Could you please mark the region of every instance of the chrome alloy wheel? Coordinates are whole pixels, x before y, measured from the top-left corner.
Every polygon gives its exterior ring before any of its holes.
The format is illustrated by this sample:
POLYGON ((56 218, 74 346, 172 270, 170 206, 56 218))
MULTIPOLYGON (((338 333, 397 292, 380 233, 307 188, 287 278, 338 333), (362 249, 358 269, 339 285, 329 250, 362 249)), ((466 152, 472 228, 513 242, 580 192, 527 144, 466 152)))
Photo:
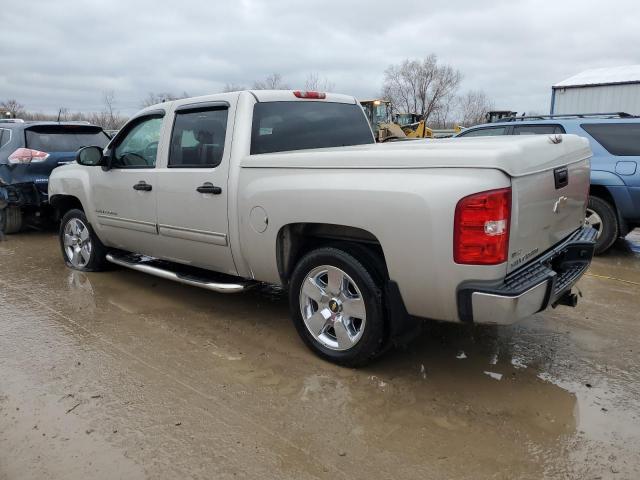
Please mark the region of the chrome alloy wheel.
POLYGON ((302 317, 307 329, 320 344, 327 348, 337 351, 343 351, 352 348, 362 337, 366 324, 366 306, 360 290, 351 277, 342 270, 333 266, 323 265, 315 268, 308 273, 301 288, 299 301, 302 317))
POLYGON ((587 207, 586 212, 585 225, 589 226, 593 228, 597 231, 596 239, 600 237, 602 233, 602 220, 600 216, 593 210, 587 207))
POLYGON ((92 244, 89 229, 79 218, 73 218, 68 221, 64 227, 63 241, 64 245, 64 250, 68 260, 74 267, 81 268, 85 267, 90 261, 92 249, 92 244))

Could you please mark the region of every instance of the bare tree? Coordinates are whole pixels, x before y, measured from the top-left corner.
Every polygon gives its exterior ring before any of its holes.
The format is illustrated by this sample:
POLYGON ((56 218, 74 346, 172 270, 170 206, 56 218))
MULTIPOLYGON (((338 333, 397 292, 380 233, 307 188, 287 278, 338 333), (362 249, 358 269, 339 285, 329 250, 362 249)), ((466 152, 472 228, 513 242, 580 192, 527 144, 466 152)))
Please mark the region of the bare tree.
POLYGON ((232 83, 226 83, 224 87, 223 88, 222 92, 232 92, 244 90, 246 89, 243 85, 232 83))
POLYGON ((444 104, 451 101, 459 86, 462 77, 459 71, 448 65, 439 65, 436 55, 432 54, 421 60, 413 60, 407 59, 397 65, 391 65, 386 69, 383 90, 384 97, 392 101, 395 109, 409 113, 416 113, 422 115, 427 122, 432 114, 440 109, 449 109, 444 104))
POLYGON ((255 90, 284 90, 289 89, 289 86, 284 82, 281 74, 277 73, 272 73, 263 80, 255 81, 252 87, 255 90))
POLYGON ((141 103, 142 108, 143 108, 157 104, 190 97, 186 91, 183 91, 182 94, 176 94, 169 92, 161 92, 159 93, 149 92, 147 96, 141 103))
POLYGON ((16 99, 10 99, 0 103, 0 108, 9 112, 10 116, 14 118, 22 116, 25 112, 25 108, 23 104, 19 103, 16 99))
POLYGON ((458 98, 460 120, 462 125, 469 126, 485 122, 487 113, 491 110, 493 110, 493 104, 486 94, 486 93, 480 90, 472 90, 467 92, 458 98))
POLYGON ((321 79, 317 73, 312 72, 307 75, 305 82, 305 90, 310 91, 320 91, 327 92, 334 91, 335 87, 335 83, 330 81, 327 77, 321 79))

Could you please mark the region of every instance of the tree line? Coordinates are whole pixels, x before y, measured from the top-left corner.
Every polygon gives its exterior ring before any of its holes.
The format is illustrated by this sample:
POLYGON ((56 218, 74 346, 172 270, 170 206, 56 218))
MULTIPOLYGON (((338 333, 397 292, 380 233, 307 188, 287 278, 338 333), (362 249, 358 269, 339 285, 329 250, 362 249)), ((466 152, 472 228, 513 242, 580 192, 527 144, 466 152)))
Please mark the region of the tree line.
MULTIPOLYGON (((460 85, 463 77, 461 72, 453 66, 440 62, 436 55, 432 54, 420 59, 406 59, 399 63, 389 65, 384 72, 384 78, 380 93, 380 97, 391 101, 396 113, 412 113, 420 115, 432 127, 446 127, 456 124, 468 126, 484 122, 488 111, 493 110, 493 103, 483 90, 460 91, 460 85)), ((114 90, 102 92, 102 109, 92 113, 72 112, 62 106, 56 114, 47 114, 27 111, 24 105, 13 99, 8 100, 0 103, 0 109, 7 111, 13 117, 28 120, 87 121, 101 126, 106 129, 119 129, 128 119, 115 108, 117 104, 114 90)), ((280 73, 273 73, 250 84, 250 88, 255 90, 272 89, 291 89, 280 73)), ((308 73, 304 83, 304 90, 335 91, 337 86, 331 80, 316 73, 308 73)), ((178 93, 168 92, 150 92, 141 101, 139 106, 144 107, 168 101, 190 97, 187 92, 178 93)), ((226 83, 221 91, 228 92, 247 89, 244 84, 226 83)))

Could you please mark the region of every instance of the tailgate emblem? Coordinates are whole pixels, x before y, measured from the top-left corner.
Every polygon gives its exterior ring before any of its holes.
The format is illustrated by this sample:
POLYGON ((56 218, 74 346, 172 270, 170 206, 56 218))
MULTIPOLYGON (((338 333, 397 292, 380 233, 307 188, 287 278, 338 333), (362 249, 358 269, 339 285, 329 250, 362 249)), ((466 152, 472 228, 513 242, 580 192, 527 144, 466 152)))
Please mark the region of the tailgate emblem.
POLYGON ((553 212, 555 213, 559 213, 560 208, 565 204, 567 203, 568 199, 568 197, 564 196, 560 196, 556 202, 554 203, 553 212))

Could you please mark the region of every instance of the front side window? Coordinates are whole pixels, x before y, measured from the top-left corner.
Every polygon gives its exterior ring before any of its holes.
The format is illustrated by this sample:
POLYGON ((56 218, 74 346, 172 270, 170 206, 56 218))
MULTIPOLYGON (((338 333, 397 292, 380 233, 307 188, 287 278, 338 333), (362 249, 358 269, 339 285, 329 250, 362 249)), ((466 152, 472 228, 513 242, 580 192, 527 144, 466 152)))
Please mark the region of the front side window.
POLYGON ((151 168, 155 167, 156 160, 163 118, 160 116, 153 116, 142 119, 129 128, 126 134, 118 143, 114 151, 112 163, 112 167, 117 168, 151 168))
POLYGON ((546 125, 525 125, 515 126, 513 132, 514 135, 532 135, 555 134, 561 134, 565 133, 564 129, 559 125, 544 124, 546 125))
POLYGON ((172 136, 168 167, 179 168, 214 168, 221 163, 224 151, 227 121, 228 107, 205 110, 192 110, 176 112, 172 136))
POLYGON ((612 155, 621 156, 640 156, 640 123, 609 123, 605 124, 582 124, 581 127, 586 131, 612 155))
POLYGON ((254 106, 251 146, 251 154, 256 154, 366 144, 374 143, 374 139, 368 122, 360 105, 319 101, 297 102, 282 101, 258 103, 254 106))
POLYGON ((493 127, 491 128, 484 128, 470 131, 461 133, 458 137, 472 137, 495 136, 506 135, 506 127, 493 127))

